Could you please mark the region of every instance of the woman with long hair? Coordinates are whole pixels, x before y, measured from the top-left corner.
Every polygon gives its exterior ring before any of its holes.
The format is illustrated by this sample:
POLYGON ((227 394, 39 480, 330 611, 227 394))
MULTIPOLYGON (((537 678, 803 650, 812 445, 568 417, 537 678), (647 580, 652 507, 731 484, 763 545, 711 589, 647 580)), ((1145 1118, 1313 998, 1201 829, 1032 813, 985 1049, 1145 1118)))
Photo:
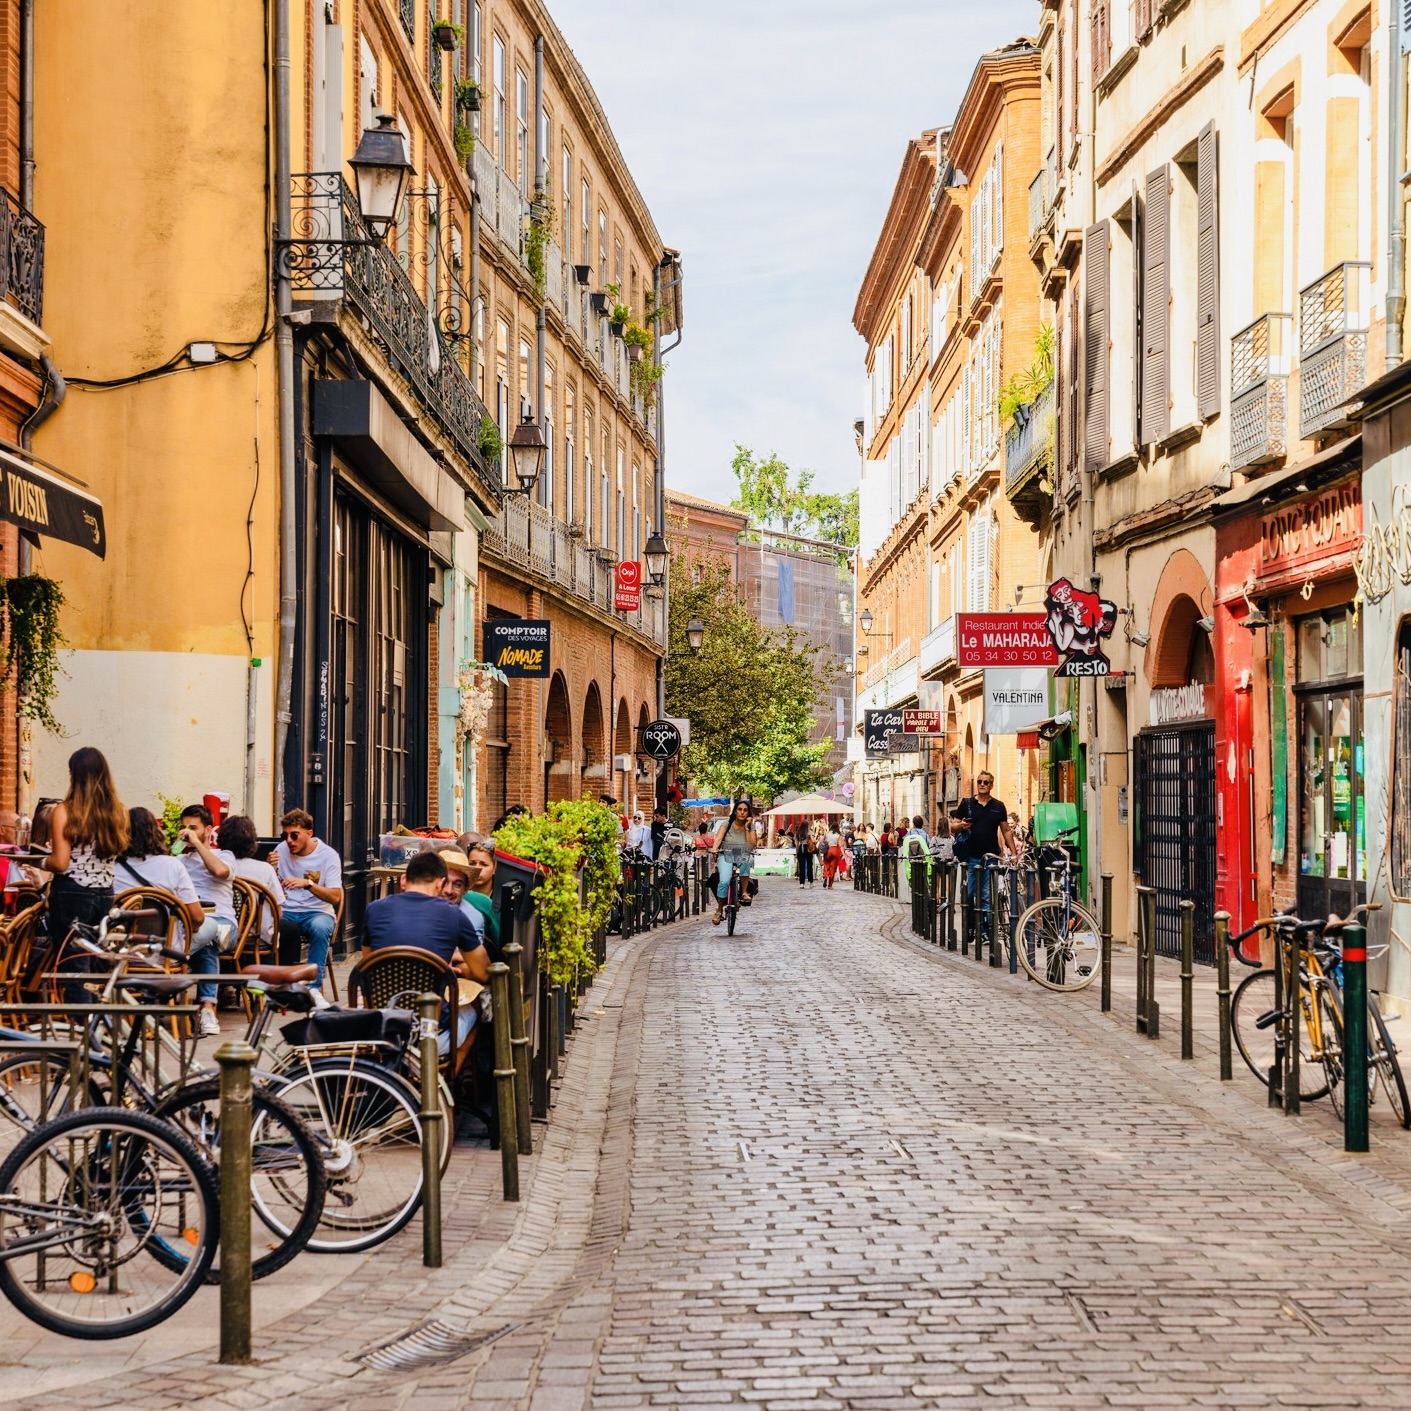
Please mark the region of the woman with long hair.
POLYGON ((712 845, 712 851, 716 861, 718 880, 715 912, 711 919, 712 924, 719 924, 723 917, 723 906, 733 871, 737 867, 746 886, 752 869, 754 835, 750 825, 750 805, 747 799, 739 798, 732 804, 729 816, 719 824, 712 845))
POLYGON ((74 923, 97 924, 113 904, 115 865, 129 845, 129 815, 118 796, 107 761, 98 749, 86 746, 74 752, 68 761, 70 781, 67 793, 51 813, 51 852, 40 865, 53 876, 48 902, 48 933, 52 944, 62 943, 74 923))

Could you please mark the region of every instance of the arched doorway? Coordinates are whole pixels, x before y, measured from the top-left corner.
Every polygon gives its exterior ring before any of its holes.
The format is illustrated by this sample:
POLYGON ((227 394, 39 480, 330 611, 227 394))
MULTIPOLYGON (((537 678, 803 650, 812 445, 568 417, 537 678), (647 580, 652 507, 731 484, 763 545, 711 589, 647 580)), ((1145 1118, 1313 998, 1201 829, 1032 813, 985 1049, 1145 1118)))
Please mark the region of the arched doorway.
POLYGON ((556 672, 552 678, 548 694, 544 726, 545 749, 544 770, 544 796, 546 804, 577 797, 577 764, 574 756, 571 713, 566 682, 562 672, 556 672))
POLYGON ((616 782, 615 792, 625 813, 633 811, 633 746, 630 708, 625 697, 618 702, 613 737, 613 776, 616 782))
POLYGON ((610 774, 607 764, 602 699, 596 682, 590 682, 585 698, 582 722, 582 755, 584 788, 598 794, 612 792, 610 774))
MULTIPOLYGON (((655 788, 656 766, 640 758, 635 761, 636 765, 635 778, 639 806, 645 811, 651 808, 655 801, 655 788)), ((644 702, 639 709, 633 749, 653 719, 647 706, 644 702)))

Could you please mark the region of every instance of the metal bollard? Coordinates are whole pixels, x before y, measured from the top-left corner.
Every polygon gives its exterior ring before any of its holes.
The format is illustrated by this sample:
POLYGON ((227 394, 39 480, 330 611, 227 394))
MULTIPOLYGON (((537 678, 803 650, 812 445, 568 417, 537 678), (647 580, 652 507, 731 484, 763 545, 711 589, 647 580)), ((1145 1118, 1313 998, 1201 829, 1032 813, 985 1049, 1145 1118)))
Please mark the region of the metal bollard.
POLYGON ((1286 1017, 1284 1056, 1285 1060, 1284 1109, 1286 1115, 1301 1115, 1301 1032, 1303 1021, 1303 1006, 1300 955, 1298 945, 1290 945, 1288 949, 1289 967, 1285 983, 1286 1017))
POLYGON ((986 866, 986 882, 989 900, 989 963, 992 968, 999 968, 1002 963, 999 947, 999 880, 998 869, 992 866, 986 866))
POLYGON ((515 1071, 509 1021, 511 1004, 509 981, 510 967, 502 961, 493 963, 490 968, 491 1002, 495 1020, 492 1026, 494 1031, 495 1075, 498 1107, 503 1200, 517 1202, 519 1198, 518 1143, 516 1114, 515 1071))
POLYGON ((1147 1037, 1154 1040, 1160 1037, 1160 1006, 1156 996, 1157 914, 1157 897, 1155 888, 1151 888, 1146 899, 1148 914, 1148 941, 1146 961, 1147 971, 1146 991, 1147 995, 1147 1037))
POLYGON ((1366 968, 1366 930, 1362 925, 1348 925, 1342 928, 1343 1033, 1343 1057, 1345 1088, 1344 1113, 1344 1149, 1348 1152, 1367 1152, 1369 1148, 1368 1117, 1368 998, 1366 968))
POLYGON ((1021 912, 1018 893, 1019 885, 1019 873, 1017 867, 1005 869, 1005 886, 1008 896, 1008 919, 1005 938, 1010 973, 1017 975, 1019 967, 1014 933, 1017 919, 1021 912))
POLYGON ((1215 914, 1217 962, 1217 989, 1220 1032, 1219 1037, 1219 1047, 1220 1081, 1232 1080, 1231 1009, 1229 934, 1229 913, 1222 911, 1215 914))
MULTIPOLYGON (((530 1154, 532 1150, 529 1041, 525 1030, 522 964, 522 947, 512 939, 501 951, 508 969, 506 1013, 504 1017, 511 1049, 514 1078, 517 1149, 520 1154, 530 1154)), ((496 1009, 497 1024, 500 1015, 496 1009)))
POLYGON ((417 1001, 421 1019, 419 1055, 420 1059, 421 1119, 423 1265, 429 1268, 440 1268, 442 1263, 441 1216, 441 1126, 443 1115, 440 1102, 438 1037, 441 998, 427 992, 417 1001))
POLYGON ((251 1360, 252 1307, 251 1298, 251 1199, 252 1177, 251 1132, 251 1071, 258 1054, 244 1039, 225 1041, 214 1055, 220 1068, 220 1362, 224 1364, 248 1364, 251 1360))
POLYGON ((1112 1003, 1111 994, 1112 979, 1111 974, 1112 948, 1112 896, 1113 874, 1102 873, 1100 881, 1101 891, 1101 974, 1100 978, 1101 1012, 1110 1012, 1112 1003))
POLYGON ((1191 898, 1180 901, 1181 922, 1181 1060, 1189 1060, 1194 1058, 1193 1035, 1193 946, 1194 932, 1193 928, 1195 904, 1191 898))

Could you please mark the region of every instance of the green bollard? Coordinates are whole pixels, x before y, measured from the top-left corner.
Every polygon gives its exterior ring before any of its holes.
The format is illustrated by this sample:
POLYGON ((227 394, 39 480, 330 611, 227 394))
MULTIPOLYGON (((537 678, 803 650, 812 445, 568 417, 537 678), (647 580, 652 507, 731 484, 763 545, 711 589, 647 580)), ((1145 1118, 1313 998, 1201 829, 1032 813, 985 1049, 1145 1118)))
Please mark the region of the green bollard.
POLYGON ((420 1062, 421 1124, 423 1265, 429 1268, 440 1268, 442 1263, 441 1196, 441 1124, 444 1119, 440 1101, 438 1040, 441 998, 427 992, 417 1001, 421 1017, 419 1058, 420 1062))
POLYGON ((503 1200, 516 1202, 520 1199, 515 1081, 516 1076, 509 1021, 510 1002, 509 983, 510 967, 502 961, 490 965, 491 1004, 495 1019, 494 1024, 495 1076, 498 1107, 503 1200))
POLYGON ((252 1305, 251 1300, 251 1198, 252 1183, 251 1122, 251 1071, 258 1054, 244 1039, 224 1042, 214 1055, 220 1067, 220 1346, 219 1361, 223 1364, 248 1364, 251 1360, 252 1305))
POLYGON ((1343 1032, 1343 1073, 1345 1084, 1344 1119, 1344 1150, 1359 1153, 1369 1151, 1368 1108, 1368 1061, 1369 1055, 1366 932, 1362 925, 1347 925, 1342 928, 1343 1032))
POLYGON ((1193 929, 1195 902, 1188 898, 1180 902, 1181 918, 1181 1060, 1190 1060, 1194 1058, 1193 1035, 1193 929))
POLYGON ((1219 1047, 1220 1081, 1230 1081, 1232 1077, 1231 1006, 1230 976, 1229 913, 1222 911, 1215 914, 1217 966, 1217 987, 1219 1019, 1219 1047))
POLYGON ((1102 873, 1101 878, 1101 973, 1100 981, 1101 1012, 1110 1012, 1112 1005, 1111 986, 1112 932, 1112 896, 1113 874, 1102 873))

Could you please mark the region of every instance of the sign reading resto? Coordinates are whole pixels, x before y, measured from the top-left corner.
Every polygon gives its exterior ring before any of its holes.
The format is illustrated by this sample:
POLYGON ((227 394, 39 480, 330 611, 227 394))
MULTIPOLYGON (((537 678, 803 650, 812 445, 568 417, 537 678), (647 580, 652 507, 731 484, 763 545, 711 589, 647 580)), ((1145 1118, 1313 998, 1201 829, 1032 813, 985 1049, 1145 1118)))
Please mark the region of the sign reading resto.
POLYGON ((957 663, 963 669, 1030 666, 1055 667, 1059 662, 1059 656, 1047 627, 1044 613, 967 613, 957 615, 957 663))

